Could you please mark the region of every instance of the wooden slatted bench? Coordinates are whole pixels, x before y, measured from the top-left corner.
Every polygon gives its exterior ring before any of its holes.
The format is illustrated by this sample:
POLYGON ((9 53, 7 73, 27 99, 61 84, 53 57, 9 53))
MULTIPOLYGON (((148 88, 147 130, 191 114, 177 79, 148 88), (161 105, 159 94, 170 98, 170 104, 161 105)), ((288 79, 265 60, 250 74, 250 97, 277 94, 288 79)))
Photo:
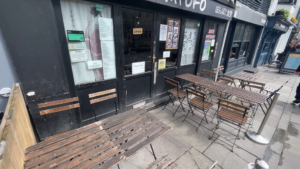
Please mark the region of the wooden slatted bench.
MULTIPOLYGON (((127 158, 133 155, 156 139, 170 130, 171 128, 159 120, 142 108, 134 109, 110 117, 83 127, 49 137, 47 140, 37 143, 30 121, 21 90, 18 84, 13 87, 0 129, 1 141, 1 147, 4 151, 0 155, 0 168, 11 168, 15 169, 30 168, 38 168, 42 169, 47 168, 110 168, 127 158)), ((47 108, 50 106, 60 106, 60 107, 45 110, 41 110, 42 114, 53 113, 66 108, 74 108, 74 106, 61 106, 63 104, 67 104, 74 102, 78 102, 78 98, 72 98, 51 102, 38 104, 40 108, 47 108)), ((76 107, 81 106, 75 103, 76 107)), ((114 98, 114 96, 106 99, 114 98)))

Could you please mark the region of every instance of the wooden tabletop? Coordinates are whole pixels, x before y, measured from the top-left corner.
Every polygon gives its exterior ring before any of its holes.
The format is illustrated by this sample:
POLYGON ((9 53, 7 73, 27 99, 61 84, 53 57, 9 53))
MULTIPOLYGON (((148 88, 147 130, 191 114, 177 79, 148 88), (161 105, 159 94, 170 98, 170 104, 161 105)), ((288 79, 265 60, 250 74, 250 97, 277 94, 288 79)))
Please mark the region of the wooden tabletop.
POLYGON ((141 108, 133 109, 128 111, 91 124, 62 134, 57 135, 51 138, 27 148, 25 155, 25 164, 24 168, 60 168, 109 168, 115 165, 124 159, 128 158, 159 137, 170 130, 172 127, 167 126, 145 110, 141 108))
POLYGON ((254 74, 245 72, 241 72, 233 75, 231 76, 234 77, 236 79, 244 81, 256 81, 258 79, 263 77, 263 75, 254 74))
POLYGON ((262 104, 266 101, 267 97, 265 95, 258 93, 239 88, 226 85, 222 84, 220 84, 211 80, 205 78, 190 74, 184 74, 176 76, 177 78, 185 80, 193 83, 197 83, 209 89, 210 88, 216 90, 221 93, 225 93, 241 98, 250 102, 253 102, 258 104, 262 104))

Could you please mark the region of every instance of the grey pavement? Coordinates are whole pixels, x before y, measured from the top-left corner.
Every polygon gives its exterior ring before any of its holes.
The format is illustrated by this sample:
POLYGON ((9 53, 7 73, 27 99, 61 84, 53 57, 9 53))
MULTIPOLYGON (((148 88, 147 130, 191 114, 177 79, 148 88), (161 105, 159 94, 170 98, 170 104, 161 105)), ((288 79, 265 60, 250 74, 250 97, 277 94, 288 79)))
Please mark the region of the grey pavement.
MULTIPOLYGON (((253 162, 258 158, 264 159, 269 164, 271 169, 292 169, 299 168, 300 164, 300 138, 299 134, 300 128, 300 106, 290 104, 294 99, 296 88, 300 82, 300 78, 291 74, 279 74, 276 68, 259 67, 259 73, 264 77, 256 81, 264 83, 268 86, 276 89, 289 80, 289 82, 283 87, 279 98, 262 133, 271 140, 269 145, 261 145, 253 142, 244 136, 245 129, 242 130, 233 152, 230 151, 237 131, 236 127, 229 124, 221 124, 213 139, 209 140, 216 125, 216 118, 210 123, 216 110, 209 110, 208 117, 209 124, 203 121, 198 131, 196 129, 200 121, 203 117, 203 113, 200 112, 190 113, 187 119, 183 122, 184 117, 187 113, 180 109, 173 118, 173 113, 179 103, 176 101, 174 106, 170 103, 164 111, 159 107, 149 112, 173 128, 170 132, 162 136, 149 145, 131 157, 118 164, 120 165, 113 168, 118 169, 128 168, 137 169, 143 168, 155 160, 154 155, 158 158, 168 153, 172 159, 183 169, 208 169, 215 161, 219 161, 215 169, 247 169, 248 163, 253 162), (230 132, 220 131, 221 128, 230 132)), ((257 131, 264 117, 264 114, 259 108, 250 131, 257 131)), ((185 110, 188 110, 187 102, 184 103, 185 110)), ((215 96, 212 102, 216 102, 215 96)), ((213 109, 217 108, 215 105, 213 109)))

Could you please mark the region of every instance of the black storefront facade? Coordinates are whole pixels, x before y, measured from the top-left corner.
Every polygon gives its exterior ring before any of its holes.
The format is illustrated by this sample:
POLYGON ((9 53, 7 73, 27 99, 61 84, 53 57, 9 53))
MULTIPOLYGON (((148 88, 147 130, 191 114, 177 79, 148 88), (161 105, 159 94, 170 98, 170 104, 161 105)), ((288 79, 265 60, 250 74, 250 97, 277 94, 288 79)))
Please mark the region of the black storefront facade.
POLYGON ((242 0, 236 2, 236 7, 233 19, 230 24, 227 36, 226 42, 223 53, 221 63, 224 67, 224 74, 231 75, 243 71, 247 68, 251 67, 258 44, 260 40, 260 36, 267 22, 267 16, 266 16, 270 2, 271 1, 246 1, 242 0))
POLYGON ((118 113, 143 105, 152 105, 160 103, 166 98, 167 88, 164 83, 164 76, 173 78, 177 75, 185 73, 199 74, 202 69, 212 70, 218 66, 226 25, 228 21, 232 19, 234 5, 226 1, 198 0, 186 0, 170 1, 162 0, 134 1, 116 0, 104 1, 56 0, 48 1, 44 0, 24 2, 19 0, 0 1, 0 25, 13 60, 33 123, 41 140, 48 136, 89 124, 95 121, 116 114, 113 100, 93 105, 89 103, 89 94, 114 88, 117 90, 117 103, 118 113), (40 116, 37 104, 45 102, 68 98, 79 97, 80 109, 72 111, 67 111, 40 116))
MULTIPOLYGON (((273 17, 268 17, 268 23, 262 35, 261 41, 257 53, 256 58, 254 62, 254 67, 256 67, 262 65, 267 64, 272 57, 272 55, 273 51, 276 46, 278 40, 282 34, 286 33, 289 29, 290 26, 293 26, 293 24, 285 20, 280 16, 271 16, 273 17)), ((281 61, 284 61, 284 57, 283 60, 281 61)))

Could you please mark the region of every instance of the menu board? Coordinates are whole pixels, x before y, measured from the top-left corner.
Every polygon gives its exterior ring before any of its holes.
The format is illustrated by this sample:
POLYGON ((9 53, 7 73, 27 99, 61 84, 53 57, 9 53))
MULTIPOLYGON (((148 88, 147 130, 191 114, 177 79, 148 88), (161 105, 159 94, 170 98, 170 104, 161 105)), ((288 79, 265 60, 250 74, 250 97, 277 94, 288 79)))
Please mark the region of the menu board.
POLYGON ((294 73, 296 71, 300 64, 300 54, 298 53, 290 53, 287 57, 285 61, 285 63, 284 61, 282 65, 284 66, 280 69, 280 72, 285 72, 294 73))
POLYGON ((206 39, 204 45, 202 57, 202 61, 204 61, 209 60, 210 54, 211 42, 212 40, 210 39, 206 39))
POLYGON ((168 23, 167 21, 168 27, 167 32, 167 36, 166 49, 178 49, 179 36, 180 32, 180 21, 181 20, 177 19, 168 18, 168 23))

